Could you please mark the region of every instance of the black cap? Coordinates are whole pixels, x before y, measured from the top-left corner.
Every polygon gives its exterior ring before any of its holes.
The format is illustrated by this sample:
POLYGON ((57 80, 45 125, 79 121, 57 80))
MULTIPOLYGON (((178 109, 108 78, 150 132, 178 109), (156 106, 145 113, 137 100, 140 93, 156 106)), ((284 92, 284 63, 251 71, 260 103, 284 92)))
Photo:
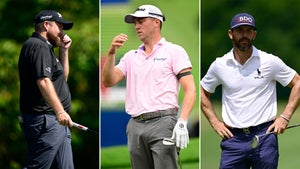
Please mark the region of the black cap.
POLYGON ((59 12, 52 10, 44 10, 42 11, 38 14, 36 15, 34 20, 34 24, 36 24, 46 21, 55 21, 59 23, 63 24, 63 30, 68 30, 72 28, 73 24, 73 22, 71 21, 65 21, 62 17, 62 16, 59 12))

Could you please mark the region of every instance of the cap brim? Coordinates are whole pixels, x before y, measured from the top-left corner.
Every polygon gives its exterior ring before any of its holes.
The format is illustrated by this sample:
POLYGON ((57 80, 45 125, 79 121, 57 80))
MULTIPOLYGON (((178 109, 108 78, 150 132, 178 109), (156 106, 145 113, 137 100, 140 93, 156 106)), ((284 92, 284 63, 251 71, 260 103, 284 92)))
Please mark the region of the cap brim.
POLYGON ((140 18, 153 17, 149 15, 141 15, 129 14, 124 17, 124 21, 127 23, 134 23, 136 18, 140 18))
POLYGON ((70 30, 73 26, 73 22, 69 21, 65 21, 63 24, 62 22, 63 26, 63 30, 70 30))
POLYGON ((124 17, 124 21, 127 23, 134 23, 135 19, 136 18, 149 17, 148 15, 143 16, 139 15, 129 14, 124 17))
POLYGON ((127 23, 134 23, 134 21, 135 17, 130 14, 129 14, 124 17, 124 21, 127 23))
POLYGON ((256 31, 256 27, 251 24, 243 23, 241 24, 237 24, 230 28, 233 29, 234 29, 241 26, 249 26, 255 29, 256 31))
POLYGON ((68 30, 72 28, 73 26, 73 22, 72 21, 68 21, 61 19, 63 18, 59 18, 54 21, 61 23, 62 25, 63 23, 63 30, 68 30))

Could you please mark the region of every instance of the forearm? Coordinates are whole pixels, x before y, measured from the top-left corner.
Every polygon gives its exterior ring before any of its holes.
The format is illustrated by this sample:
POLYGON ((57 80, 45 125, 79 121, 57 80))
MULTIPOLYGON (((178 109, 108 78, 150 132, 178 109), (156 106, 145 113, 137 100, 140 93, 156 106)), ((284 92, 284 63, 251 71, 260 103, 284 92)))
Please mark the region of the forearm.
POLYGON ((211 125, 212 126, 214 126, 214 124, 221 121, 216 114, 213 108, 211 107, 213 106, 206 106, 204 102, 203 104, 201 100, 201 109, 203 113, 211 125))
POLYGON ((43 78, 38 80, 37 79, 37 84, 43 97, 46 101, 52 108, 55 113, 56 114, 60 113, 64 111, 64 107, 62 105, 54 87, 52 81, 48 78, 43 78))
POLYGON ((110 47, 108 51, 108 54, 102 70, 102 81, 105 87, 111 87, 116 84, 120 81, 125 78, 125 77, 121 71, 116 68, 115 67, 115 56, 118 48, 122 46, 125 41, 127 41, 127 35, 123 34, 120 34, 113 38, 113 40, 110 47))
POLYGON ((63 48, 59 48, 59 60, 62 65, 64 70, 64 75, 66 81, 68 79, 69 71, 69 62, 68 49, 63 48))
POLYGON ((196 98, 195 93, 194 95, 191 91, 191 93, 187 93, 184 97, 182 105, 182 108, 180 114, 180 118, 185 119, 183 120, 188 121, 189 116, 193 109, 196 98))
POLYGON ((296 110, 299 105, 300 101, 300 86, 297 82, 292 88, 288 102, 285 108, 282 113, 283 116, 289 119, 291 119, 292 116, 296 110))
POLYGON ((108 87, 112 86, 113 84, 114 73, 113 70, 114 72, 115 62, 115 54, 113 54, 109 53, 107 57, 105 58, 105 62, 103 66, 102 73, 102 80, 104 85, 108 87))
POLYGON ((181 111, 179 117, 180 118, 185 119, 183 120, 188 121, 189 116, 193 109, 196 99, 196 88, 194 83, 193 76, 188 76, 190 77, 184 77, 186 81, 184 87, 183 85, 184 93, 184 98, 183 98, 181 111))
POLYGON ((212 126, 214 126, 214 124, 221 121, 218 117, 215 112, 212 104, 207 93, 205 93, 205 92, 202 88, 201 86, 201 109, 203 113, 206 117, 211 125, 212 126))

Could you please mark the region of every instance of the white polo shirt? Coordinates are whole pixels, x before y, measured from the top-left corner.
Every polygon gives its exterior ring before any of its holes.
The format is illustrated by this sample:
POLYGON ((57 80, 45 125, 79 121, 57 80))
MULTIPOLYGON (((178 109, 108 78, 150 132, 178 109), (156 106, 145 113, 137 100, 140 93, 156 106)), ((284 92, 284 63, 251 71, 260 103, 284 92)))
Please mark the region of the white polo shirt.
POLYGON ((281 85, 286 86, 291 82, 296 73, 293 69, 287 66, 280 58, 257 49, 253 45, 253 52, 251 56, 243 66, 234 59, 233 50, 221 57, 216 59, 211 65, 207 73, 201 81, 201 85, 207 92, 214 93, 216 87, 222 84, 222 117, 224 122, 231 127, 242 128, 258 125, 276 118, 277 110, 276 87, 276 81, 278 81, 281 85))
POLYGON ((172 108, 179 108, 178 102, 179 82, 176 78, 176 75, 183 69, 192 67, 189 57, 185 50, 181 47, 175 44, 168 42, 163 38, 155 45, 151 54, 146 55, 144 51, 144 45, 140 46, 137 50, 131 50, 125 54, 116 67, 121 70, 126 78, 126 112, 133 117, 135 117, 143 113, 172 108))

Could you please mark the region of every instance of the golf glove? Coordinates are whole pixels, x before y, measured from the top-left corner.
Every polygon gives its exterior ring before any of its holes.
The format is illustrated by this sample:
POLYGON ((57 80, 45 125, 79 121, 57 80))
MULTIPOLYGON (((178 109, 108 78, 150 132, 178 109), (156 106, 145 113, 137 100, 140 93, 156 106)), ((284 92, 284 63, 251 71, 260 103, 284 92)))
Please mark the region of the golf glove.
POLYGON ((186 123, 183 119, 179 118, 173 130, 172 138, 175 142, 177 147, 181 149, 182 149, 186 148, 189 142, 189 136, 187 128, 187 121, 186 123))

